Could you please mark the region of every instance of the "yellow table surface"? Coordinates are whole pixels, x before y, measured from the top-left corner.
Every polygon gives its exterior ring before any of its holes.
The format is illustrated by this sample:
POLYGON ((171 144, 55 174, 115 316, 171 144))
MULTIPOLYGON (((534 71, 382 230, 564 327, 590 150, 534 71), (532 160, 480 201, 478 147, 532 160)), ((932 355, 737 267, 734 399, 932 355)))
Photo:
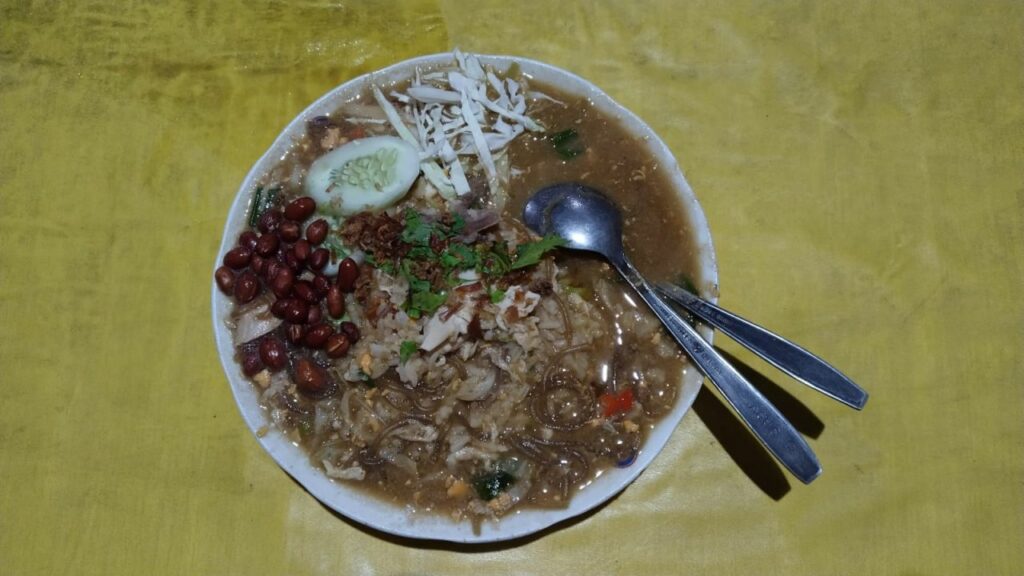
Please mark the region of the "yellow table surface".
POLYGON ((50 2, 7 0, 0 9, 0 573, 6 574, 895 574, 1024 574, 1024 3, 1015 1, 743 2, 496 2, 50 2), (225 213, 242 178, 284 125, 319 95, 346 79, 408 57, 457 47, 474 52, 518 54, 551 62, 592 80, 651 124, 677 155, 710 220, 720 264, 721 302, 824 355, 873 394, 860 414, 791 381, 720 336, 718 341, 809 436, 826 472, 809 487, 780 472, 715 395, 706 389, 654 465, 620 496, 592 515, 525 541, 472 549, 397 540, 361 528, 330 513, 276 466, 242 423, 215 353, 209 311, 210 279, 225 213))

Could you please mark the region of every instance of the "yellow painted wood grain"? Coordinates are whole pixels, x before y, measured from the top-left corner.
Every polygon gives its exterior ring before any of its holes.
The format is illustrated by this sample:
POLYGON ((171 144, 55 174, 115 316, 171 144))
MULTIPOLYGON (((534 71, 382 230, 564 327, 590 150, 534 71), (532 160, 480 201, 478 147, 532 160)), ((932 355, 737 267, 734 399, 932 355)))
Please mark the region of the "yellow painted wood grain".
POLYGON ((6 2, 0 3, 0 573, 7 574, 953 574, 1020 574, 1024 559, 1024 4, 1017 2, 480 2, 6 2), (599 84, 650 123, 677 154, 708 215, 720 261, 722 302, 825 355, 873 393, 865 412, 856 413, 793 384, 723 339, 722 348, 778 385, 762 382, 811 436, 826 473, 808 488, 783 475, 760 453, 713 394, 703 393, 663 454, 637 482, 599 512, 541 537, 469 553, 455 547, 413 545, 367 532, 329 513, 274 465, 242 424, 215 355, 209 317, 210 276, 224 214, 243 175, 287 122, 321 93, 355 75, 419 54, 452 48, 525 55, 570 69, 599 84))

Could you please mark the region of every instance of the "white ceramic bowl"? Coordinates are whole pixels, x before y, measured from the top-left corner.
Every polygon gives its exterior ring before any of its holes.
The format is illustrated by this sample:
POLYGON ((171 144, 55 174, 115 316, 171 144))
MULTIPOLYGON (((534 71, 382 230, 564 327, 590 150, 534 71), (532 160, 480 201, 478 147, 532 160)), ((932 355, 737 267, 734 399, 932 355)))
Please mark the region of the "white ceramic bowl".
MULTIPOLYGON (((358 489, 333 481, 311 464, 306 454, 273 428, 267 415, 258 404, 258 395, 235 361, 232 337, 224 322, 231 308, 231 300, 223 295, 213 283, 212 288, 212 312, 216 343, 222 363, 243 418, 253 433, 266 425, 271 430, 257 440, 282 468, 324 504, 348 518, 383 532, 406 537, 468 543, 480 543, 512 539, 530 534, 583 513, 603 503, 635 480, 661 450, 695 399, 703 378, 693 367, 684 372, 682 387, 674 409, 661 420, 650 434, 634 464, 626 468, 608 470, 586 488, 575 495, 567 508, 558 510, 522 510, 493 522, 485 522, 480 533, 475 535, 469 521, 456 522, 442 515, 411 514, 404 508, 377 499, 358 489)), ((600 111, 620 119, 637 136, 646 137, 650 151, 669 175, 694 227, 700 271, 698 285, 717 292, 717 270, 712 242, 705 218, 697 200, 667 146, 646 124, 591 83, 569 72, 538 61, 515 57, 490 55, 479 57, 483 64, 505 71, 512 63, 518 63, 524 73, 540 81, 557 86, 567 92, 588 97, 600 111)), ((290 122, 251 170, 240 187, 228 215, 215 268, 225 252, 233 247, 239 234, 245 227, 249 201, 257 182, 287 151, 295 139, 302 136, 308 119, 332 112, 372 82, 386 83, 410 77, 416 67, 428 68, 455 62, 452 54, 444 53, 415 58, 351 80, 328 92, 290 122)), ((705 328, 703 336, 710 341, 711 332, 705 328)))

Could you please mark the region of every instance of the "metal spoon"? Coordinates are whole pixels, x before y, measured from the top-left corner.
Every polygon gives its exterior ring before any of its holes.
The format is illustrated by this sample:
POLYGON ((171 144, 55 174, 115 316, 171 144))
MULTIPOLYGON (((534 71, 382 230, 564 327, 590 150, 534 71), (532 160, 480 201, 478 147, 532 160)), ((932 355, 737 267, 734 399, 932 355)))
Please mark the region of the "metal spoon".
MULTIPOLYGON (((858 410, 863 408, 868 398, 868 393, 840 371, 802 347, 754 323, 715 305, 677 286, 666 283, 659 283, 653 287, 660 297, 682 307, 695 316, 718 329, 793 378, 840 402, 858 410)), ((543 189, 534 194, 525 211, 526 219, 538 221, 542 216, 540 211, 570 184, 562 184, 543 189)))
POLYGON ((838 401, 858 410, 863 408, 868 398, 868 393, 834 367, 798 345, 758 325, 713 304, 675 285, 664 283, 655 284, 655 289, 662 298, 679 305, 703 321, 718 329, 779 369, 808 386, 838 401))
POLYGON ((820 463, 801 435, 764 396, 748 382, 729 364, 678 314, 658 296, 625 255, 622 243, 622 218, 617 206, 598 191, 577 183, 563 183, 544 188, 534 194, 524 207, 524 223, 538 234, 554 234, 566 240, 568 248, 596 253, 605 257, 650 307, 700 370, 711 380, 758 439, 791 473, 804 483, 811 483, 821 472, 820 463))

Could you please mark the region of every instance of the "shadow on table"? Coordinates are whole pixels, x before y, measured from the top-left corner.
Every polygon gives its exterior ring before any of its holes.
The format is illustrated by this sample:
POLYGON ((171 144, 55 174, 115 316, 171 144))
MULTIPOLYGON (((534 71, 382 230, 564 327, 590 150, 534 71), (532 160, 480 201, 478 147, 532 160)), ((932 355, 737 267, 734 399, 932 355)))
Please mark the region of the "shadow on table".
MULTIPOLYGON (((693 405, 694 411, 719 443, 748 478, 767 495, 777 501, 784 497, 791 488, 783 469, 724 401, 704 386, 699 393, 693 405)), ((806 405, 763 374, 727 352, 717 348, 715 349, 731 364, 783 414, 799 432, 812 438, 818 438, 824 429, 824 424, 806 405)))

